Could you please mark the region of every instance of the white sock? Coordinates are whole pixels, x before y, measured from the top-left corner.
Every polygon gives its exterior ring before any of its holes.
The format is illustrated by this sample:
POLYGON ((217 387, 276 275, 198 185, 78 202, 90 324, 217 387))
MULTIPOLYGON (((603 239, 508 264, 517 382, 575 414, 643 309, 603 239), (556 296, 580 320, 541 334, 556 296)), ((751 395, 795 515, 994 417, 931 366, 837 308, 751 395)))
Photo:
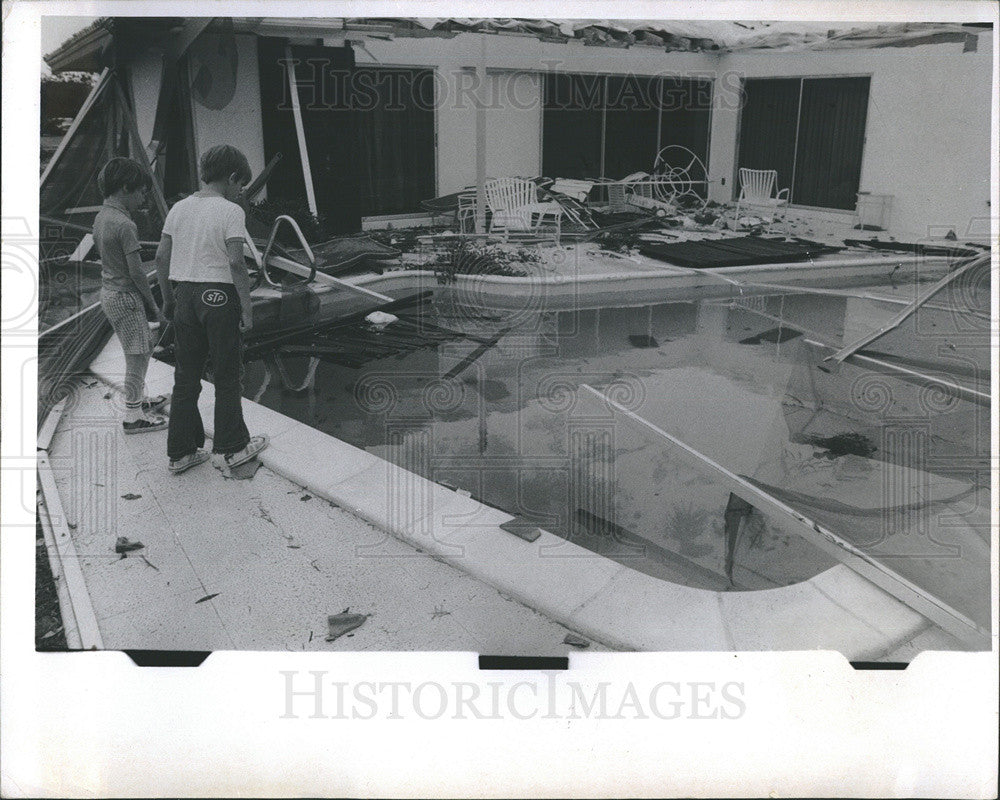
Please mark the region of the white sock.
POLYGON ((144 416, 142 409, 141 401, 134 403, 126 402, 126 407, 124 419, 125 422, 136 422, 144 416))

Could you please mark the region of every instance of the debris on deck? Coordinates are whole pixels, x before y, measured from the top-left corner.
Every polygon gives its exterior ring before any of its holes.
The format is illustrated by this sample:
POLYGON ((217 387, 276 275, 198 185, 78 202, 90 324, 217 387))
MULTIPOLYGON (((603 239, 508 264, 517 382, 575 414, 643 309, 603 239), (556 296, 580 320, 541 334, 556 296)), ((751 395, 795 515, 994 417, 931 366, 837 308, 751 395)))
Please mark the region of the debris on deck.
POLYGON ((224 477, 229 479, 246 480, 252 479, 262 464, 259 459, 254 458, 249 461, 234 467, 230 467, 220 458, 213 457, 213 463, 222 473, 224 477))
POLYGON ((369 615, 365 614, 350 614, 348 606, 342 613, 328 616, 328 625, 329 631, 326 641, 331 642, 357 628, 361 626, 367 619, 369 615))

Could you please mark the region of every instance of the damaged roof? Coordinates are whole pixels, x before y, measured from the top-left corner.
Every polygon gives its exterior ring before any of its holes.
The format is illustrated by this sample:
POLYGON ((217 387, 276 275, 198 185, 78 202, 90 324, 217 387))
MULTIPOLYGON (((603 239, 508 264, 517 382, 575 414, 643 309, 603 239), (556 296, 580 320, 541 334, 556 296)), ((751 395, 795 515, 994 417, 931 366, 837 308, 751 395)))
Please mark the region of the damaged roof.
MULTIPOLYGON (((793 51, 912 46, 953 41, 970 42, 977 34, 991 31, 990 23, 896 23, 873 26, 869 23, 786 22, 706 20, 472 18, 237 18, 232 21, 238 31, 272 35, 277 28, 285 35, 298 29, 305 36, 347 32, 381 39, 430 36, 450 38, 466 32, 528 36, 556 42, 576 41, 588 45, 615 47, 647 46, 672 51, 704 52, 793 51)), ((123 32, 148 34, 158 37, 182 28, 185 18, 141 18, 103 17, 77 33, 44 59, 53 71, 78 70, 98 71, 101 51, 112 41, 113 34, 123 32)))

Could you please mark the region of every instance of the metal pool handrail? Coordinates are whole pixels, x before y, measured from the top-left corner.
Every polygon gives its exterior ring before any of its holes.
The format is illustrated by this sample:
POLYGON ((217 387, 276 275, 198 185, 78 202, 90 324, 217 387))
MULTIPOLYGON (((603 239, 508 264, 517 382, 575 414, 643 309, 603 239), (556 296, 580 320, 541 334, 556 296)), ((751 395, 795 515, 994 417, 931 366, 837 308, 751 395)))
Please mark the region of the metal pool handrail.
POLYGON ((274 221, 260 264, 260 273, 270 286, 278 288, 280 284, 272 280, 267 271, 267 265, 271 251, 275 243, 277 233, 280 226, 283 222, 289 224, 292 228, 303 248, 309 262, 310 273, 305 282, 310 284, 316 276, 316 260, 313 252, 296 221, 288 215, 278 215, 274 221))

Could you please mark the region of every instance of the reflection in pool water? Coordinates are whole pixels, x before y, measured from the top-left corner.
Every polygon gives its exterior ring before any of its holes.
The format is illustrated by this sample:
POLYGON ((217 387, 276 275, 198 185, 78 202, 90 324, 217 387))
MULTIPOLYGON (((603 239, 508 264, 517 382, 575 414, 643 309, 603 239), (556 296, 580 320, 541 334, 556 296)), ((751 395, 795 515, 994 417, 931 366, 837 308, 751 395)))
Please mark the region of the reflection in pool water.
MULTIPOLYGON (((989 408, 934 385, 864 363, 823 364, 824 355, 884 323, 900 306, 867 299, 797 294, 524 314, 474 312, 443 295, 426 308, 419 320, 472 334, 474 341, 457 335, 396 356, 391 325, 384 333, 385 348, 359 368, 337 364, 337 355, 269 357, 247 364, 245 393, 259 402, 434 480, 470 491, 474 497, 633 568, 671 581, 710 589, 764 589, 802 581, 836 563, 802 538, 777 529, 764 513, 735 502, 711 474, 673 455, 662 439, 578 387, 591 384, 628 409, 880 558, 923 588, 986 627, 989 595, 989 408)), ((988 320, 943 309, 963 306, 947 295, 871 346, 868 356, 989 392, 988 320)), ((555 547, 540 556, 569 558, 579 550, 555 547)))

